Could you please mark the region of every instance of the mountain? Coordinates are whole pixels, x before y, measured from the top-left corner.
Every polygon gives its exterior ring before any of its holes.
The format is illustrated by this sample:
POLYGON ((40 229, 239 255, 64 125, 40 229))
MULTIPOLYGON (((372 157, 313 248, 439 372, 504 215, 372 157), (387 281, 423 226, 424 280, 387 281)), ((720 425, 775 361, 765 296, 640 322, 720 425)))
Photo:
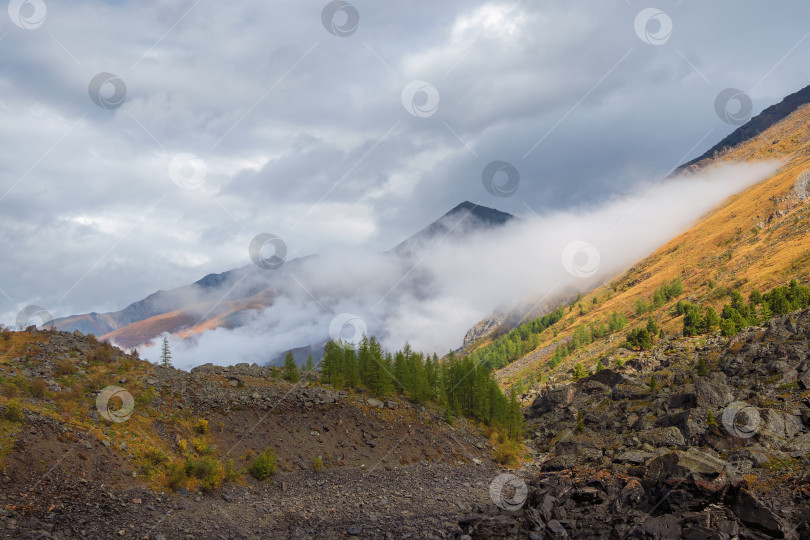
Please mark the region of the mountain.
POLYGON ((458 534, 473 538, 726 538, 810 538, 807 482, 810 477, 810 213, 810 106, 806 89, 765 112, 686 167, 710 168, 725 163, 779 159, 782 165, 774 175, 727 199, 691 227, 618 275, 557 310, 506 333, 479 337, 462 352, 474 362, 493 366, 502 385, 520 393, 527 422, 526 443, 536 462, 514 485, 523 487, 520 507, 506 519, 501 511, 473 512, 460 522, 458 534))
POLYGON ((389 251, 401 254, 411 252, 416 248, 440 239, 451 238, 468 234, 471 229, 497 227, 503 225, 516 218, 510 214, 466 201, 464 201, 433 222, 429 225, 396 246, 389 251))
MULTIPOLYGON (((210 274, 189 285, 166 291, 161 290, 116 312, 73 315, 56 319, 46 324, 65 331, 78 330, 87 334, 93 334, 104 340, 109 340, 123 347, 133 347, 146 343, 164 333, 172 333, 186 339, 216 328, 235 328, 241 326, 256 313, 273 303, 281 291, 293 290, 299 287, 294 274, 310 264, 317 264, 317 255, 288 261, 280 268, 272 272, 264 271, 253 264, 217 274, 210 274)), ((458 239, 477 231, 501 226, 516 218, 506 213, 465 201, 444 214, 429 225, 384 254, 404 262, 425 256, 436 242, 448 239, 458 239)), ((311 352, 316 359, 320 354, 319 345, 312 343, 300 343, 295 349, 305 358, 311 352)), ((325 342, 327 335, 319 343, 325 342)))
MULTIPOLYGON (((565 310, 564 316, 550 327, 537 328, 537 335, 526 334, 519 345, 512 345, 522 353, 500 366, 497 375, 505 385, 526 384, 534 377, 552 381, 568 379, 573 366, 579 362, 587 369, 592 369, 600 355, 616 346, 616 336, 595 340, 583 349, 568 356, 551 369, 549 363, 557 346, 592 326, 607 325, 614 313, 626 317, 628 327, 642 327, 650 316, 665 334, 679 334, 683 328, 683 317, 674 311, 673 301, 645 310, 637 310, 638 303, 649 304, 664 284, 678 278, 684 287, 683 299, 721 312, 731 291, 739 291, 746 299, 753 290, 767 291, 796 277, 806 283, 810 268, 810 253, 807 249, 810 226, 810 208, 800 180, 810 167, 810 104, 800 107, 756 137, 745 141, 717 156, 701 163, 704 168, 730 161, 743 162, 778 159, 784 162, 776 174, 728 199, 692 227, 608 282, 590 291, 582 291, 581 309, 565 310)), ((504 345, 506 339, 516 339, 514 333, 506 334, 502 329, 498 336, 487 335, 468 345, 464 352, 487 356, 504 345)))
POLYGON ((721 156, 730 150, 758 136, 790 115, 799 108, 810 102, 810 85, 784 98, 780 103, 770 106, 741 126, 708 150, 702 155, 680 166, 677 170, 689 169, 705 161, 709 162, 714 158, 721 156))

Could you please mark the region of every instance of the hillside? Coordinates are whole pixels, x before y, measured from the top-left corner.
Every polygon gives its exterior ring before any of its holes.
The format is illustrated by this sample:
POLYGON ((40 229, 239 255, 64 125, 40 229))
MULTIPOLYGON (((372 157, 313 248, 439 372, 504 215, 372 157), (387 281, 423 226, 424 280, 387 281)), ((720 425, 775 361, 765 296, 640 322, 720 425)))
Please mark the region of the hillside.
POLYGON ((810 103, 810 85, 801 90, 784 98, 781 102, 768 107, 745 123, 703 154, 680 167, 679 170, 692 169, 696 165, 700 167, 713 159, 722 155, 732 149, 757 137, 773 126, 781 121, 801 107, 810 103))
POLYGON ((513 514, 473 513, 460 523, 459 533, 475 538, 705 538, 718 539, 810 538, 810 369, 810 310, 810 297, 808 287, 810 218, 805 172, 810 168, 810 105, 803 105, 759 135, 700 163, 701 168, 728 161, 782 160, 783 165, 772 177, 734 195, 693 226, 614 279, 501 336, 481 339, 463 352, 474 361, 494 366, 501 385, 521 391, 527 419, 527 442, 536 461, 515 485, 524 487, 513 514))
MULTIPOLYGON (((718 310, 726 303, 729 291, 737 290, 746 298, 754 288, 764 291, 798 277, 806 283, 810 262, 810 252, 806 249, 810 228, 810 206, 795 187, 799 177, 810 165, 810 132, 806 129, 810 121, 810 106, 805 105, 755 139, 748 141, 720 156, 715 162, 781 159, 785 163, 774 176, 733 196, 692 227, 611 281, 585 294, 566 308, 564 317, 549 328, 522 341, 524 349, 518 360, 499 370, 497 375, 504 385, 511 385, 521 381, 525 385, 543 378, 552 382, 569 378, 573 364, 580 362, 587 369, 592 369, 600 355, 619 346, 623 340, 624 332, 596 340, 565 359, 559 366, 551 370, 547 367, 556 344, 572 337, 576 329, 608 323, 613 313, 626 317, 628 328, 644 324, 650 316, 667 335, 681 333, 683 317, 673 312, 674 300, 638 314, 637 301, 648 302, 663 283, 679 278, 683 286, 682 299, 704 306, 712 305, 718 310), (532 354, 544 349, 546 354, 532 354)), ((490 341, 478 342, 479 351, 485 351, 490 341)))
POLYGON ((535 450, 535 468, 527 475, 517 511, 501 516, 486 512, 472 513, 460 523, 460 532, 475 538, 577 538, 710 539, 717 540, 783 538, 798 540, 810 537, 810 309, 773 318, 762 326, 749 327, 730 340, 717 334, 700 337, 668 337, 644 352, 618 351, 608 359, 610 367, 583 378, 548 388, 527 408, 529 445, 535 450))
POLYGON ((32 327, 25 333, 3 330, 0 349, 0 538, 175 538, 180 531, 193 538, 292 537, 344 538, 349 533, 369 539, 404 533, 419 536, 424 529, 452 530, 462 513, 488 504, 487 484, 500 468, 491 458, 499 445, 497 434, 459 417, 449 425, 442 410, 432 403, 421 404, 393 392, 377 400, 361 389, 340 390, 320 384, 316 373, 305 374, 298 384, 285 381, 281 369, 243 364, 227 367, 201 366, 189 372, 153 365, 89 336, 55 331, 38 331, 32 327), (266 479, 259 479, 253 468, 268 448, 275 456, 266 479))

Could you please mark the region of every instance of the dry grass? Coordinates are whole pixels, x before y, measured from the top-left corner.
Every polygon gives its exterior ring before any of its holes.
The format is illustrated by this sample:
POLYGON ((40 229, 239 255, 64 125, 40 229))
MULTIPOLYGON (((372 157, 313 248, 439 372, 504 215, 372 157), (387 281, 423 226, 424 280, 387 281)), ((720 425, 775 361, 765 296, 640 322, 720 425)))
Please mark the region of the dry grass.
MULTIPOLYGON (((689 297, 692 302, 720 307, 728 300, 717 290, 738 289, 745 297, 755 288, 763 291, 785 283, 793 278, 805 279, 810 272, 810 252, 807 248, 807 236, 810 231, 810 203, 798 199, 793 188, 798 175, 810 167, 810 134, 806 127, 810 122, 810 105, 806 105, 753 140, 719 158, 719 162, 782 159, 785 165, 773 176, 731 197, 691 228, 662 246, 625 273, 614 278, 615 291, 608 283, 584 295, 581 303, 590 310, 581 317, 576 308, 553 327, 559 333, 555 338, 549 330, 541 334, 538 349, 570 336, 576 327, 607 319, 614 310, 628 316, 628 329, 641 324, 649 316, 636 317, 634 305, 638 298, 648 299, 663 282, 681 276, 684 287, 682 298, 689 297), (599 304, 592 305, 593 297, 599 297, 599 304), (715 285, 712 290, 707 286, 711 280, 715 285)), ((569 356, 551 374, 558 377, 578 362, 588 365, 595 363, 597 355, 616 348, 627 331, 614 335, 613 343, 601 340, 569 356)), ((682 318, 671 313, 674 300, 651 313, 666 334, 679 334, 682 329, 682 318)), ((548 358, 544 358, 519 370, 504 368, 497 373, 502 384, 539 372, 546 373, 548 358)))

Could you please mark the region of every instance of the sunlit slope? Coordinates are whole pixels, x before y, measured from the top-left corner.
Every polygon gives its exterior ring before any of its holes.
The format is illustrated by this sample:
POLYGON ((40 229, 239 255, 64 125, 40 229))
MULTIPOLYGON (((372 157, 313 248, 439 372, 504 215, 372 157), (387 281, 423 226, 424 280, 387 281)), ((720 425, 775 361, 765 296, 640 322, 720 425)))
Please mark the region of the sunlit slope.
POLYGON ((635 304, 638 299, 648 300, 664 281, 680 277, 685 288, 678 299, 718 307, 729 301, 724 292, 735 289, 747 297, 753 288, 764 291, 795 278, 806 283, 810 264, 810 202, 802 199, 795 185, 800 174, 810 167, 810 105, 806 105, 755 138, 739 145, 722 156, 698 163, 702 167, 709 167, 716 163, 733 161, 748 162, 777 159, 783 160, 784 164, 775 175, 730 198, 687 231, 675 238, 610 282, 588 293, 558 322, 540 334, 535 348, 517 361, 499 370, 496 376, 506 385, 540 376, 558 379, 569 377, 572 364, 579 363, 591 370, 601 354, 622 344, 627 330, 642 325, 650 315, 669 334, 680 333, 683 319, 673 313, 674 299, 642 316, 636 316, 635 304), (623 313, 628 319, 627 328, 580 349, 553 370, 547 367, 554 344, 571 337, 576 328, 606 321, 613 312, 623 313))

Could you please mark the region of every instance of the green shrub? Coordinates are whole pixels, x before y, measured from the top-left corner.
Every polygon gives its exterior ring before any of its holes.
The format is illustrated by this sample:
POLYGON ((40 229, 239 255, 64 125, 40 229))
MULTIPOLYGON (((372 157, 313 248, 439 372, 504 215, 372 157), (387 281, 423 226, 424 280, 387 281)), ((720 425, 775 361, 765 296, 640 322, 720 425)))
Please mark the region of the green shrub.
POLYGON ((314 471, 316 472, 320 472, 324 467, 324 462, 321 456, 318 456, 312 460, 312 466, 314 471))
POLYGON ((223 476, 223 468, 219 461, 211 457, 206 456, 195 459, 190 459, 186 461, 185 472, 188 477, 196 477, 200 482, 201 487, 205 490, 212 490, 216 488, 221 484, 223 476))
POLYGON ((273 474, 276 469, 277 457, 275 452, 272 448, 268 448, 258 455, 250 466, 249 469, 250 474, 255 478, 259 480, 264 480, 273 474))
POLYGON ((184 486, 187 479, 186 467, 183 463, 177 462, 172 462, 167 467, 166 474, 168 487, 175 491, 184 486))
POLYGON ((169 461, 168 455, 162 450, 158 448, 151 448, 143 454, 143 458, 149 463, 153 465, 159 465, 169 461))
POLYGON ((193 427, 194 431, 199 434, 203 435, 207 433, 208 429, 208 420, 200 418, 195 423, 193 427))
POLYGON ((5 414, 5 418, 10 421, 20 423, 24 422, 24 412, 22 407, 18 401, 12 400, 7 404, 5 414))
POLYGON ((235 467, 233 459, 229 459, 226 464, 225 469, 224 476, 224 480, 228 482, 232 482, 238 480, 243 475, 242 471, 237 471, 235 467))

